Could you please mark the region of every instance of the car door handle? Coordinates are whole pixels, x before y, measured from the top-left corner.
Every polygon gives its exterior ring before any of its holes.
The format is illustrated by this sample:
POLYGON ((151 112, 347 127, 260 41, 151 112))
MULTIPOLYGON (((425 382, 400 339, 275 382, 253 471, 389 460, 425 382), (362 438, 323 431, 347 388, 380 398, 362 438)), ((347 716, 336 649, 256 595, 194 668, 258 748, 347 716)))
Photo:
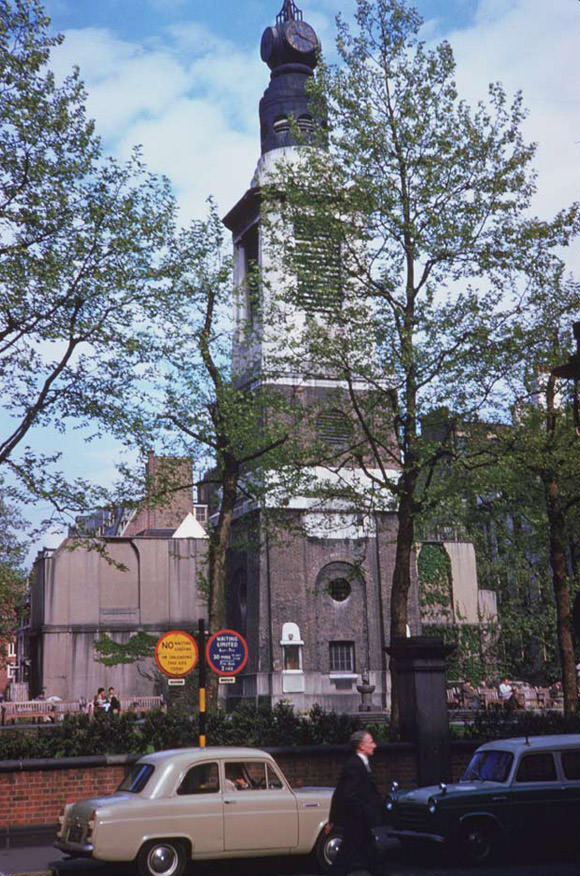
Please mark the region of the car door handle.
POLYGON ((225 799, 223 804, 232 805, 234 804, 238 801, 230 799, 225 799))
POLYGON ((501 795, 497 796, 493 796, 492 799, 494 801, 504 801, 508 799, 508 796, 506 795, 501 795))
POLYGON ((310 803, 305 803, 303 804, 303 808, 318 808, 321 804, 317 802, 312 802, 310 803))

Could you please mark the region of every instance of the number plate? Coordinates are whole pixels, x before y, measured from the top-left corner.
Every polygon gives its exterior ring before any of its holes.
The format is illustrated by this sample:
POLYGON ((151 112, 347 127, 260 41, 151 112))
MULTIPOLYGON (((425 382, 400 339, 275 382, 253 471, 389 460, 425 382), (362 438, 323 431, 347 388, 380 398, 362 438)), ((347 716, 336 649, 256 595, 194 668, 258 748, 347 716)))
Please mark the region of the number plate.
POLYGON ((68 842, 80 843, 82 840, 82 826, 79 824, 74 824, 70 829, 68 835, 68 842))

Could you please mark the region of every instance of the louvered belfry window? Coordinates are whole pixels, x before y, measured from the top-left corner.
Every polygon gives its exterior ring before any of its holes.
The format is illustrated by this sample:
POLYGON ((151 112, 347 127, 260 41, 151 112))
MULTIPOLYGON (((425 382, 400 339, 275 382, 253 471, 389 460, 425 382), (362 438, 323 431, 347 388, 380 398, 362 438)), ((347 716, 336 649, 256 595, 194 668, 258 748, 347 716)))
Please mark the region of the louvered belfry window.
POLYGON ((317 437, 322 441, 330 445, 338 450, 345 450, 349 445, 351 441, 352 431, 351 423, 343 412, 337 408, 331 408, 321 412, 318 416, 316 424, 317 432, 317 437))
POLYGON ((294 221, 295 263, 297 278, 296 305, 308 313, 325 312, 332 312, 340 309, 342 301, 341 266, 341 252, 340 241, 333 235, 332 230, 326 230, 307 217, 301 217, 294 221))

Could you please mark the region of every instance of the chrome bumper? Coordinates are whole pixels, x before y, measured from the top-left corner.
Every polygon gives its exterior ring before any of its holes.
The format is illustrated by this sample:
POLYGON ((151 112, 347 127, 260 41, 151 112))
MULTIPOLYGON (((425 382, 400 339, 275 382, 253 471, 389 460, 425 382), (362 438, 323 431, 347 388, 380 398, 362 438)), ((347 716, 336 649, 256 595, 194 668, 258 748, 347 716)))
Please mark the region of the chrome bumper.
POLYGON ((53 843, 54 847, 64 852, 72 857, 91 857, 94 849, 93 845, 89 843, 74 843, 58 839, 53 843))
POLYGON ((443 836, 438 834, 408 830, 393 829, 389 832, 394 836, 400 839, 406 839, 404 838, 430 841, 438 843, 445 843, 447 839, 443 836))

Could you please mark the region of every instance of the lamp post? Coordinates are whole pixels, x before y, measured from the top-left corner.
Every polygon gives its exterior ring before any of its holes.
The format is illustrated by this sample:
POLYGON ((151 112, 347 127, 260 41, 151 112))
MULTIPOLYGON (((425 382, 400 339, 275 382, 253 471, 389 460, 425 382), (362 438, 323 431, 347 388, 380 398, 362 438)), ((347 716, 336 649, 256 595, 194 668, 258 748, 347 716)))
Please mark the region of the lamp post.
POLYGON ((573 323, 573 332, 577 347, 576 353, 570 355, 567 362, 552 369, 552 375, 557 378, 574 381, 573 413, 574 419, 574 425, 577 437, 580 437, 580 402, 579 395, 580 373, 580 321, 573 323))

